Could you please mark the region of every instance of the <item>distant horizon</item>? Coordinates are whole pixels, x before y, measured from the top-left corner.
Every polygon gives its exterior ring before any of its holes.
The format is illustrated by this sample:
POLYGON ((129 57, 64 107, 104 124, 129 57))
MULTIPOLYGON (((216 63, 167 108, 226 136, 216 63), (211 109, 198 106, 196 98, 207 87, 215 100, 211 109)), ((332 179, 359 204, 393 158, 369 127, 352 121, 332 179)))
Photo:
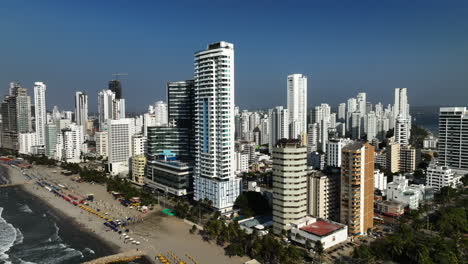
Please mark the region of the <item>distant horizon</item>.
POLYGON ((2 44, 0 67, 0 96, 5 95, 9 82, 19 80, 30 92, 34 81, 44 81, 48 87, 47 96, 48 106, 58 105, 60 109, 73 109, 75 91, 79 90, 88 93, 90 111, 97 110, 97 92, 105 88, 115 72, 128 73, 123 80, 123 93, 128 111, 142 111, 144 106, 166 98, 165 82, 193 79, 193 56, 196 51, 205 49, 208 44, 222 40, 235 44, 235 103, 243 109, 264 109, 286 104, 286 79, 289 74, 298 73, 308 76, 308 106, 316 105, 325 102, 335 106, 362 91, 367 93, 369 102, 393 103, 393 89, 407 87, 410 105, 464 105, 468 96, 468 41, 466 12, 468 8, 467 1, 409 1, 398 0, 387 2, 354 1, 338 4, 330 1, 258 2, 213 3, 204 0, 167 2, 141 1, 137 4, 126 1, 102 1, 68 2, 48 0, 44 1, 5 1, 0 10, 0 27, 6 39, 2 44))

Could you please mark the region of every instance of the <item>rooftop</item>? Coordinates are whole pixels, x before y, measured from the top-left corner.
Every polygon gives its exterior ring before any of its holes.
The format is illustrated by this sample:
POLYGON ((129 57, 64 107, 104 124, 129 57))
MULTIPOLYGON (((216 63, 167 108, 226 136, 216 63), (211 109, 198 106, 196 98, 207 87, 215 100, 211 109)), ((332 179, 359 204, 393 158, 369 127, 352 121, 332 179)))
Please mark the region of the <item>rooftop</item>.
POLYGON ((239 224, 243 225, 243 226, 251 228, 256 226, 259 225, 268 226, 268 222, 270 222, 272 221, 272 217, 270 216, 258 216, 250 219, 246 219, 242 221, 239 221, 239 224))
POLYGON ((317 220, 316 222, 300 228, 300 230, 322 237, 330 234, 342 228, 344 227, 337 224, 334 224, 327 222, 323 220, 317 220))
POLYGON ((359 141, 355 141, 353 142, 352 142, 343 147, 343 150, 355 151, 361 149, 363 147, 364 143, 359 141))

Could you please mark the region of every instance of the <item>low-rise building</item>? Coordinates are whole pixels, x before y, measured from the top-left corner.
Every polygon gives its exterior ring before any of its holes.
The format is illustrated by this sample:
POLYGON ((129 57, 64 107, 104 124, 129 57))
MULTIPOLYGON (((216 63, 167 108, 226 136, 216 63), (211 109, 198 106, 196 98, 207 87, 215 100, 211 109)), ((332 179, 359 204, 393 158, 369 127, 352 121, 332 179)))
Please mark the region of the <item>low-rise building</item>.
POLYGON ((426 184, 427 186, 434 187, 438 192, 442 188, 447 186, 452 188, 456 187, 459 183, 461 177, 455 173, 452 169, 447 166, 439 166, 436 162, 432 162, 427 169, 426 184))
POLYGON ((255 217, 252 217, 248 218, 238 221, 239 224, 241 229, 245 231, 248 234, 252 234, 256 229, 258 235, 264 235, 268 234, 268 228, 272 226, 273 224, 272 217, 270 216, 259 216, 255 217))
POLYGON ((387 191, 387 200, 399 202, 409 206, 410 209, 418 209, 419 205, 419 202, 423 200, 423 194, 419 186, 416 188, 409 186, 408 181, 403 175, 393 176, 393 181, 386 186, 388 186, 387 191))
POLYGON ((376 211, 384 215, 395 217, 398 217, 404 214, 404 210, 405 206, 404 204, 396 201, 390 201, 388 200, 384 201, 375 201, 376 211))
POLYGON ((296 242, 305 245, 307 240, 309 240, 313 246, 316 241, 320 241, 325 249, 332 247, 340 243, 345 242, 348 238, 348 229, 346 225, 331 221, 323 219, 319 219, 311 217, 306 217, 302 219, 302 220, 295 224, 292 224, 291 233, 291 239, 296 242))

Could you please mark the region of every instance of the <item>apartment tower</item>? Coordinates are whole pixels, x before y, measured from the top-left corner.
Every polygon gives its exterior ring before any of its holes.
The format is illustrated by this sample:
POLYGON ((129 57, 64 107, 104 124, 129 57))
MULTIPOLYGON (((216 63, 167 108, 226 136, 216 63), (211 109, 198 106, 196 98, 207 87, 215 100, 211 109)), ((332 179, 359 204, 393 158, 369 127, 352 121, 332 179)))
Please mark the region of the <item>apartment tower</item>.
POLYGON ((348 225, 349 236, 358 236, 367 233, 368 228, 373 228, 373 222, 374 185, 373 181, 374 173, 374 147, 367 142, 363 143, 357 141, 344 147, 342 151, 341 176, 341 208, 340 213, 341 223, 348 225))
POLYGON ((194 200, 200 200, 207 199, 211 201, 213 207, 222 212, 230 211, 240 191, 240 179, 235 177, 233 169, 234 149, 234 45, 223 41, 215 43, 209 44, 206 50, 199 51, 194 54, 195 64, 194 80, 195 84, 195 159, 194 182, 194 200))
POLYGON ((290 224, 296 222, 307 215, 307 147, 301 145, 301 141, 297 139, 283 139, 278 141, 272 153, 273 165, 272 169, 273 173, 273 230, 276 234, 280 234, 284 230, 290 230, 290 224))

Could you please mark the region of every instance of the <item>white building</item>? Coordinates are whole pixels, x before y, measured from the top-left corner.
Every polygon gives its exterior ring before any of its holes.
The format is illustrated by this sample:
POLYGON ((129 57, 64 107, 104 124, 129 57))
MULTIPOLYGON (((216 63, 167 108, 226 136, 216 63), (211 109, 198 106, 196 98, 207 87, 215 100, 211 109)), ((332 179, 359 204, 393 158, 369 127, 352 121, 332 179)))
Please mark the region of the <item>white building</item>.
POLYGON ((168 124, 168 104, 162 101, 157 101, 154 106, 154 109, 156 126, 164 126, 168 124))
POLYGON ((387 200, 399 202, 406 205, 411 209, 418 209, 419 205, 419 202, 423 200, 424 196, 422 191, 418 188, 413 188, 408 184, 408 180, 403 175, 393 176, 393 181, 387 184, 387 200))
POLYGON ((107 125, 108 129, 108 164, 110 173, 113 175, 125 174, 129 172, 129 159, 132 154, 132 147, 133 125, 134 121, 130 118, 124 118, 126 119, 113 120, 109 120, 107 125))
POLYGON ((309 154, 318 150, 319 139, 318 136, 319 138, 318 132, 319 134, 319 126, 317 123, 313 123, 308 125, 307 145, 307 150, 308 154, 309 154))
POLYGON ((19 133, 18 136, 18 141, 19 147, 18 151, 20 154, 24 154, 29 155, 33 153, 33 146, 36 146, 37 139, 36 132, 33 132, 29 133, 19 133))
POLYGON ((323 219, 319 219, 308 216, 299 221, 300 222, 296 224, 292 224, 291 235, 292 240, 301 244, 305 245, 307 240, 309 240, 311 245, 314 245, 316 241, 320 241, 322 244, 324 249, 327 249, 341 243, 346 241, 348 238, 348 230, 347 226, 339 223, 323 219))
POLYGON ((468 109, 465 107, 441 107, 439 114, 439 142, 438 146, 439 162, 442 165, 448 166, 453 169, 468 170, 468 135, 467 131, 468 123, 468 109))
POLYGON ((411 125, 411 119, 410 112, 407 95, 407 88, 395 88, 395 96, 393 112, 393 117, 395 121, 394 123, 395 133, 395 139, 397 143, 404 144, 409 144, 411 125))
POLYGON ((278 106, 269 110, 269 121, 268 119, 269 127, 269 151, 272 152, 274 147, 279 139, 285 138, 289 138, 289 116, 288 109, 284 109, 282 106, 278 106))
POLYGON ((126 118, 125 101, 125 99, 121 98, 119 99, 114 99, 113 104, 113 118, 117 120, 126 118))
POLYGON ((427 138, 423 140, 423 148, 426 149, 437 149, 438 139, 431 135, 427 138))
POLYGON ((132 156, 135 156, 145 154, 147 138, 141 134, 134 134, 132 138, 132 156))
POLYGON ((374 189, 376 189, 382 191, 384 195, 387 189, 387 177, 384 173, 377 169, 378 170, 374 170, 374 189))
POLYGON ((347 145, 354 142, 353 140, 346 138, 339 138, 337 139, 331 139, 327 142, 326 147, 326 164, 327 166, 336 167, 341 167, 341 163, 342 159, 341 155, 342 153, 342 148, 347 145))
POLYGON ((287 77, 287 106, 289 113, 290 134, 290 138, 299 139, 305 138, 307 133, 307 76, 300 74, 292 74, 287 77))
POLYGON ((108 132, 106 131, 100 131, 102 132, 97 132, 95 133, 96 149, 96 153, 104 158, 106 158, 108 155, 108 132))
POLYGON ((113 119, 113 106, 115 98, 115 93, 114 93, 110 90, 102 90, 102 91, 98 93, 98 112, 99 130, 102 131, 107 130, 107 120, 112 119, 113 119))
POLYGON ((427 167, 426 185, 433 188, 438 191, 444 187, 450 187, 455 188, 459 183, 461 177, 455 173, 452 169, 447 166, 439 165, 435 162, 432 162, 428 168, 427 167))
POLYGON ((88 97, 85 93, 78 91, 75 95, 75 121, 77 125, 82 127, 83 131, 82 132, 85 137, 87 134, 88 113, 88 97))
POLYGON ((77 125, 73 123, 67 128, 62 130, 61 136, 59 141, 60 141, 62 152, 61 159, 66 162, 75 163, 79 163, 81 160, 81 154, 83 146, 84 140, 83 131, 82 126, 77 125))
POLYGON ((234 48, 233 44, 222 41, 215 43, 209 44, 207 49, 195 53, 195 103, 195 145, 194 200, 208 199, 212 201, 212 206, 222 212, 230 211, 240 192, 240 178, 236 178, 233 172, 234 142, 234 48))
POLYGON ((248 172, 249 168, 249 153, 235 152, 234 159, 235 157, 235 173, 238 174, 245 172, 248 172))
POLYGON ((35 116, 36 136, 36 144, 40 146, 45 146, 45 127, 47 122, 46 111, 46 85, 42 82, 35 82, 34 85, 35 116))

